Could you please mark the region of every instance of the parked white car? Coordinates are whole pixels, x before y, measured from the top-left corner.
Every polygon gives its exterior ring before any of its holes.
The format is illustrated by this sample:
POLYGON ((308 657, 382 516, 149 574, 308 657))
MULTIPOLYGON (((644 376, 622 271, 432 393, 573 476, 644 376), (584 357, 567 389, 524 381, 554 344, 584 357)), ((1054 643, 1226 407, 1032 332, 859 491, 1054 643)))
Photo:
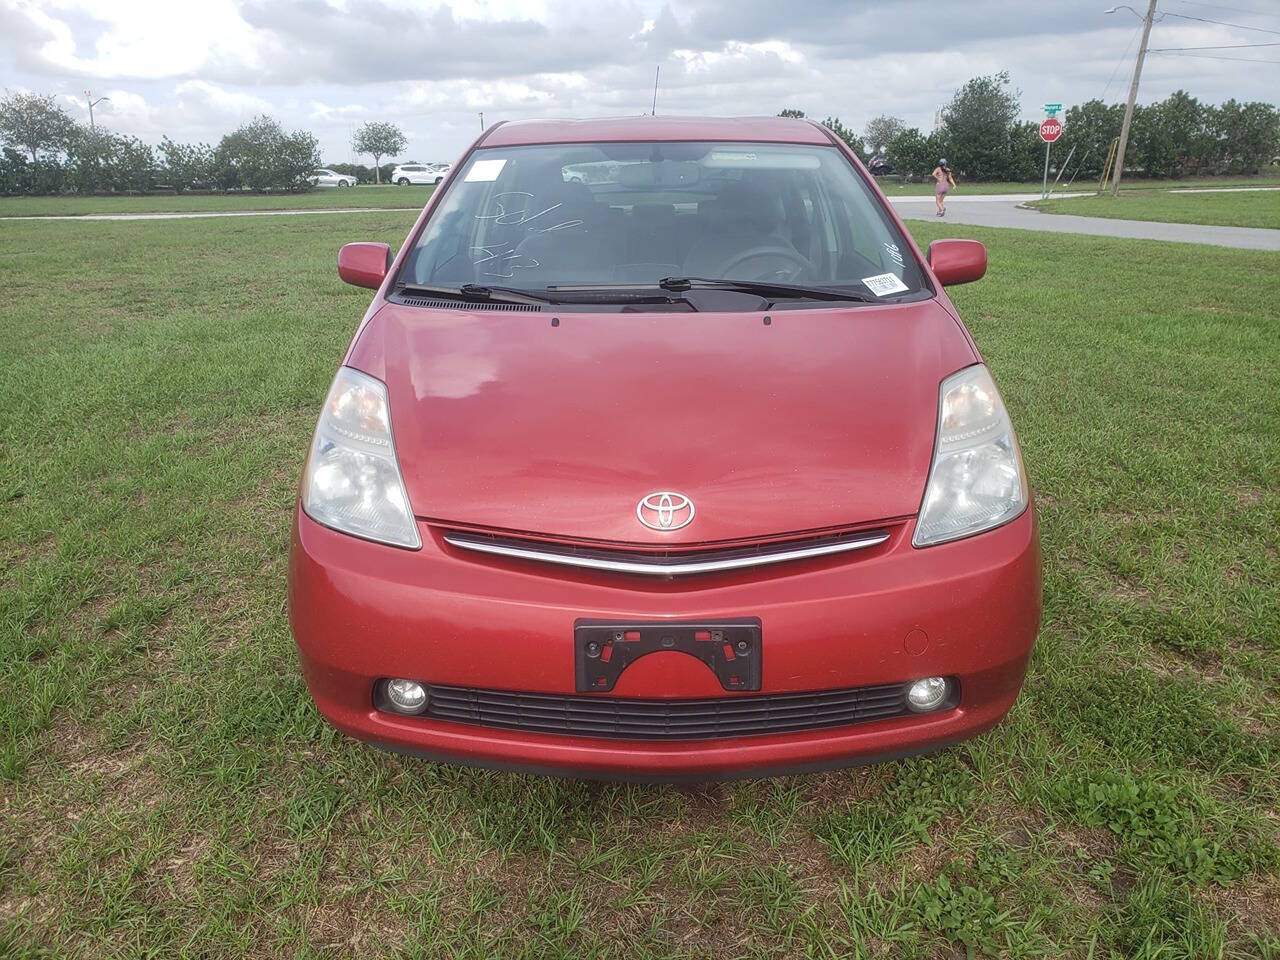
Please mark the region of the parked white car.
POLYGON ((357 184, 358 180, 355 176, 347 174, 341 174, 328 169, 320 168, 313 171, 308 179, 315 187, 351 187, 357 184))
POLYGON ((453 165, 449 163, 410 163, 396 166, 393 170, 390 178, 391 182, 397 185, 424 184, 440 184, 453 165))

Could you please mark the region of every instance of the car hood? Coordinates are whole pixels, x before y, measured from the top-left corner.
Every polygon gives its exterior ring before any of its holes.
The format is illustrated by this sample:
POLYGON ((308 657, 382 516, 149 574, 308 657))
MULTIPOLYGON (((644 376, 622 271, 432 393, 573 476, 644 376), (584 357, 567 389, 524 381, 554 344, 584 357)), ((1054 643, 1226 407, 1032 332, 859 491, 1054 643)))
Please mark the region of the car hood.
POLYGON ((932 458, 940 380, 978 358, 956 319, 935 300, 922 303, 779 311, 765 324, 761 313, 592 313, 512 312, 411 307, 388 303, 369 321, 347 362, 387 382, 396 449, 415 515, 444 523, 590 540, 672 545, 755 538, 856 525, 916 514, 932 458), (696 519, 679 530, 651 531, 636 518, 639 500, 658 491, 674 491, 693 500, 696 519))

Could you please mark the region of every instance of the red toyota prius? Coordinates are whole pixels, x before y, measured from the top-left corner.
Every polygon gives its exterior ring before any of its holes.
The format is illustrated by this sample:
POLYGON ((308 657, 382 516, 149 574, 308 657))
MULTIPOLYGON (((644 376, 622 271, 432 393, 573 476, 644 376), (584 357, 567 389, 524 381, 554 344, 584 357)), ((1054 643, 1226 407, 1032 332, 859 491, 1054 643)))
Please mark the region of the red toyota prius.
POLYGON ((985 248, 968 240, 938 240, 922 255, 858 159, 824 127, 798 119, 639 118, 505 123, 486 130, 436 191, 397 257, 385 244, 349 243, 338 255, 341 278, 377 291, 326 396, 299 488, 289 579, 289 614, 308 685, 321 713, 341 731, 383 747, 447 761, 604 778, 691 780, 826 768, 929 751, 991 728, 1017 697, 1040 619, 1040 551, 1025 468, 1008 414, 984 361, 942 288, 985 273, 985 248))

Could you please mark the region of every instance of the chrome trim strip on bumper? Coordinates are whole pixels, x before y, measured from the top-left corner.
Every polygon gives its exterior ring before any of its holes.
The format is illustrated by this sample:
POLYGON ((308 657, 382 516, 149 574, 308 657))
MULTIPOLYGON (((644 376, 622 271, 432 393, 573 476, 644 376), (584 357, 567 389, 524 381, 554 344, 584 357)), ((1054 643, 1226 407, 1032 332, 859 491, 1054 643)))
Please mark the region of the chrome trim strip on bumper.
POLYGON ((656 559, 652 561, 613 559, 604 556, 576 554, 524 546, 456 533, 445 533, 444 540, 453 546, 483 553, 603 571, 667 577, 728 571, 824 556, 876 546, 890 539, 887 532, 877 531, 864 536, 803 547, 795 547, 774 552, 703 560, 682 560, 656 559))

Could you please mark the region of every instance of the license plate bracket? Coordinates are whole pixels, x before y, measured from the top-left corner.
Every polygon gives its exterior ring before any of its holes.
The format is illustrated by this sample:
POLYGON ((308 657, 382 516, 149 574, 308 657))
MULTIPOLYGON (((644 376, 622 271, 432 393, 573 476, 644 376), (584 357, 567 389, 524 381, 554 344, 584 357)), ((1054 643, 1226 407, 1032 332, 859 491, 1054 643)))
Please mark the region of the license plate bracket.
POLYGON ((761 622, 757 617, 731 620, 668 622, 576 620, 574 638, 576 691, 581 692, 609 692, 629 665, 647 654, 666 651, 684 653, 702 661, 715 675, 726 691, 758 691, 761 687, 761 622))

